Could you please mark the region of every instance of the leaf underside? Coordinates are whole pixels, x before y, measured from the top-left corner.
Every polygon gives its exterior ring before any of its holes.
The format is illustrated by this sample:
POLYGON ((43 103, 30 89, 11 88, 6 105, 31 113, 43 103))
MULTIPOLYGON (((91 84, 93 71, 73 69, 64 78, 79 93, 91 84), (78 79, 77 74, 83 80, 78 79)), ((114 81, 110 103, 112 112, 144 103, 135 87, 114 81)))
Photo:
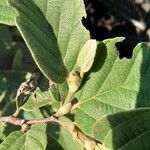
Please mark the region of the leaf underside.
POLYGON ((19 15, 16 19, 16 24, 28 46, 35 61, 38 66, 45 75, 48 78, 57 83, 62 83, 65 79, 68 71, 72 70, 75 66, 78 54, 78 53, 89 37, 89 34, 83 26, 81 22, 82 17, 85 15, 85 11, 83 2, 79 0, 75 0, 71 1, 70 0, 44 1, 40 2, 35 0, 34 1, 30 0, 8 0, 9 4, 14 7, 18 11, 19 15), (61 60, 63 57, 63 61, 61 60))
POLYGON ((16 17, 16 24, 24 39, 36 63, 41 70, 47 78, 57 83, 61 83, 64 82, 66 75, 66 70, 64 66, 63 62, 61 59, 61 55, 58 47, 57 40, 54 34, 53 30, 51 26, 47 21, 45 17, 40 10, 31 0, 10 0, 9 2, 11 6, 18 10, 19 16, 16 17))
POLYGON ((32 149, 33 147, 38 150, 45 149, 46 147, 47 142, 45 130, 46 128, 46 126, 40 125, 35 125, 37 126, 33 126, 27 133, 24 133, 20 131, 16 131, 11 133, 3 142, 3 143, 0 144, 0 149, 3 150, 19 150, 32 149))

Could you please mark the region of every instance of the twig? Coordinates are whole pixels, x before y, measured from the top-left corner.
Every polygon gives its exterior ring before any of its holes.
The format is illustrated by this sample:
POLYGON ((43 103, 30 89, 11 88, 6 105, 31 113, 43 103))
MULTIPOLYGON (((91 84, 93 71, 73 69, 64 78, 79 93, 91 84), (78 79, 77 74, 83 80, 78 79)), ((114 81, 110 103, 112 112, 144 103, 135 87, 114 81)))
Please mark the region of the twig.
POLYGON ((72 97, 74 93, 69 90, 66 98, 63 104, 65 105, 66 104, 70 102, 72 97))
POLYGON ((50 123, 58 125, 60 125, 59 120, 56 118, 52 116, 45 118, 40 119, 28 120, 21 119, 11 116, 6 116, 4 117, 0 117, 0 122, 3 123, 9 123, 14 125, 21 126, 24 124, 29 125, 37 124, 50 123))
POLYGON ((51 123, 57 125, 58 125, 64 128, 69 131, 72 136, 73 136, 74 140, 75 140, 81 144, 84 144, 85 148, 89 148, 89 144, 90 145, 90 149, 88 150, 94 150, 96 146, 97 143, 91 138, 87 136, 83 133, 78 128, 74 123, 75 122, 71 122, 60 120, 59 121, 56 117, 52 116, 45 118, 29 120, 20 119, 12 116, 7 116, 3 117, 0 117, 0 123, 9 123, 17 126, 21 126, 22 128, 22 130, 20 131, 27 132, 29 130, 31 125, 47 123, 51 123))

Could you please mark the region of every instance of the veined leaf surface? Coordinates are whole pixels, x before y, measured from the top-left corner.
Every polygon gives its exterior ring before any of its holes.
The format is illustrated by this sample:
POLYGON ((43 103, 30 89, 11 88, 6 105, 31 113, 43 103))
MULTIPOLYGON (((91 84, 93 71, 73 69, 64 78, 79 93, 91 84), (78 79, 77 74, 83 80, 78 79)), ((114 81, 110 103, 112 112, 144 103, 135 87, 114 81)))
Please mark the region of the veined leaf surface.
POLYGON ((85 85, 83 85, 81 90, 78 94, 77 97, 80 103, 79 109, 77 110, 75 118, 77 125, 87 134, 92 136, 92 132, 91 129, 96 120, 105 115, 125 110, 129 110, 138 107, 146 107, 150 106, 150 99, 149 101, 150 96, 149 91, 150 87, 147 83, 150 78, 149 74, 150 70, 149 63, 150 65, 150 48, 144 43, 138 44, 133 51, 133 55, 131 59, 125 59, 127 58, 120 59, 115 44, 123 39, 121 38, 117 38, 113 39, 109 39, 99 43, 97 51, 97 56, 99 59, 99 61, 95 61, 95 65, 91 71, 90 75, 87 78, 85 85))

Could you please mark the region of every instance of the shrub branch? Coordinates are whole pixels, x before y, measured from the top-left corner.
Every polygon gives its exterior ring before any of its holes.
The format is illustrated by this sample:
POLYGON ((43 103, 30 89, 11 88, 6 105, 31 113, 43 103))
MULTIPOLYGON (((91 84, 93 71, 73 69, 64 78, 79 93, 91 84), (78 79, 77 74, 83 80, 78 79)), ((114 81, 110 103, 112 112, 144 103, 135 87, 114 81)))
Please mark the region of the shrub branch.
POLYGON ((22 126, 23 124, 30 125, 37 124, 50 123, 58 125, 60 125, 59 120, 56 118, 52 116, 45 118, 38 119, 28 120, 18 118, 11 116, 7 116, 3 117, 0 117, 0 122, 3 123, 7 124, 8 123, 19 126, 22 126))

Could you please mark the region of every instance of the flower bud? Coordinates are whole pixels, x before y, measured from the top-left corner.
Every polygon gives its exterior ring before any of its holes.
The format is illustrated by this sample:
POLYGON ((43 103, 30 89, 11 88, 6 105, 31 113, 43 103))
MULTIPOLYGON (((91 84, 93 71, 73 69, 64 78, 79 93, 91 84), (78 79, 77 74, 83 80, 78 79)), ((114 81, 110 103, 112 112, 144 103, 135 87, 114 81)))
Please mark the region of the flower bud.
POLYGON ((82 80, 79 74, 79 72, 75 71, 77 72, 70 72, 68 78, 67 82, 68 81, 69 90, 71 93, 75 93, 78 89, 80 85, 82 80))

